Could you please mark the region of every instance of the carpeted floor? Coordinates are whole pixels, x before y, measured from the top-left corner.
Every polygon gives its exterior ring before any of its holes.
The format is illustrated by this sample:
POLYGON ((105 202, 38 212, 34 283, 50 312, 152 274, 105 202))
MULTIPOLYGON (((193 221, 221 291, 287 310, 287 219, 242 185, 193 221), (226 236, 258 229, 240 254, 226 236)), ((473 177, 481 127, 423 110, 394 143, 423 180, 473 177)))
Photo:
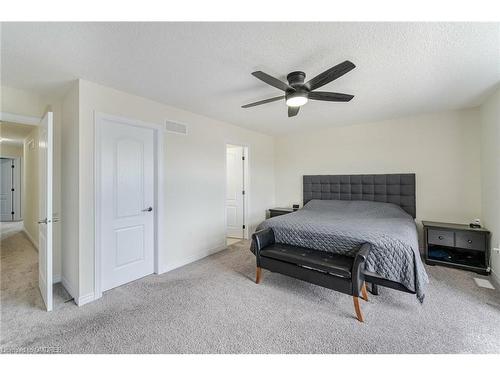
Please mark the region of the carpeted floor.
POLYGON ((79 308, 72 303, 64 303, 64 289, 56 288, 55 311, 48 313, 41 310, 42 304, 36 285, 37 273, 36 254, 23 234, 19 233, 2 241, 1 288, 1 351, 37 352, 40 348, 74 353, 310 353, 500 353, 500 295, 497 291, 476 287, 471 273, 439 267, 428 267, 431 282, 423 306, 413 296, 382 288, 379 296, 369 295, 371 301, 361 303, 367 323, 361 324, 355 318, 351 297, 283 276, 265 271, 262 285, 253 283, 255 263, 247 241, 240 242, 219 253, 165 274, 149 276, 105 293, 102 299, 79 308))
POLYGON ((23 221, 9 221, 7 222, 0 222, 0 239, 3 239, 10 236, 23 230, 23 221))

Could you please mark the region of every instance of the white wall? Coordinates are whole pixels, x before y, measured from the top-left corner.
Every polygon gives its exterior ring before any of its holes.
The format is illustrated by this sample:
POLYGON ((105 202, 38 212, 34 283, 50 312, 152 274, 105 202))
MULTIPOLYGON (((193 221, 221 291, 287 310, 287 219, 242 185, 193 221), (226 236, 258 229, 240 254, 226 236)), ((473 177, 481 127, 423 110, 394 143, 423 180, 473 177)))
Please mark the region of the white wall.
MULTIPOLYGON (((55 216, 60 215, 61 209, 61 129, 61 106, 60 99, 56 97, 46 96, 6 86, 1 86, 1 111, 26 116, 42 117, 45 112, 51 110, 54 114, 54 151, 53 172, 54 176, 53 191, 53 212, 55 216)), ((59 223, 55 223, 53 227, 53 277, 55 283, 61 279, 61 227, 59 223)))
POLYGON ((302 175, 310 174, 416 173, 417 207, 417 219, 434 220, 462 223, 468 223, 472 219, 480 216, 481 211, 480 162, 480 131, 478 110, 463 110, 370 123, 278 137, 275 144, 276 204, 286 206, 296 202, 302 204, 302 175))
POLYGON ((79 210, 79 152, 79 134, 79 86, 77 80, 68 92, 67 92, 62 101, 62 116, 61 153, 63 161, 62 166, 62 196, 61 227, 62 231, 61 242, 63 251, 62 262, 62 282, 66 289, 76 300, 79 296, 79 210))
MULTIPOLYGON (((484 226, 490 230, 492 235, 491 240, 492 247, 496 248, 500 248, 500 89, 480 107, 481 127, 481 170, 482 192, 482 210, 484 226)), ((491 253, 491 264, 493 275, 500 285, 500 256, 494 252, 491 253)))
POLYGON ((79 156, 79 204, 80 296, 86 296, 94 291, 94 167, 93 163, 94 135, 94 111, 160 124, 164 124, 167 119, 188 125, 188 136, 165 132, 166 152, 164 156, 166 188, 164 193, 166 220, 163 230, 166 241, 165 247, 160 250, 161 270, 166 271, 203 257, 223 248, 225 243, 225 143, 249 145, 250 199, 249 222, 251 232, 265 217, 266 209, 274 205, 274 184, 273 141, 272 137, 253 132, 146 99, 86 81, 80 80, 79 85, 79 156))

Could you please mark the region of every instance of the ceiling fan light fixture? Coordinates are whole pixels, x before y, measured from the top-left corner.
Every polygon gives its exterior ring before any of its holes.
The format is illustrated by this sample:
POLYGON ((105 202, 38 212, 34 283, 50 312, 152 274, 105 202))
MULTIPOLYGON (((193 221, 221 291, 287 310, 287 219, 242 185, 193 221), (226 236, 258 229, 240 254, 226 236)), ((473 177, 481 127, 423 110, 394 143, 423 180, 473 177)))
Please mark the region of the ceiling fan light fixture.
POLYGON ((308 101, 307 95, 304 93, 296 93, 298 94, 288 96, 286 99, 286 105, 290 107, 299 107, 307 103, 308 101))
POLYGON ((319 91, 315 90, 335 80, 352 70, 356 66, 351 62, 347 60, 323 72, 304 83, 306 75, 303 71, 296 71, 292 72, 287 75, 287 83, 268 74, 261 71, 256 71, 252 73, 253 76, 267 84, 284 92, 281 96, 266 99, 243 105, 242 108, 249 108, 273 102, 284 99, 288 108, 288 117, 294 117, 299 113, 300 107, 306 104, 309 99, 314 100, 333 102, 348 102, 355 96, 347 94, 333 92, 319 91))

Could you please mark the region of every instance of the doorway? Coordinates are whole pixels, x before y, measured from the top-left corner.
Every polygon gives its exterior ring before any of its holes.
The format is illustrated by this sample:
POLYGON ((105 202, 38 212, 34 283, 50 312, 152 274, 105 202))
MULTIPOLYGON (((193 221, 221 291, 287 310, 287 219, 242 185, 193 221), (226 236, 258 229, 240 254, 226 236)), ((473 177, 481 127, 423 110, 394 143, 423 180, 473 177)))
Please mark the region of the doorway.
MULTIPOLYGON (((7 277, 12 283, 12 292, 21 289, 27 280, 38 279, 30 284, 37 283, 42 299, 42 304, 48 312, 53 308, 52 230, 54 222, 59 220, 52 215, 52 182, 53 116, 52 112, 47 112, 42 119, 3 113, 0 123, 1 138, 2 198, 2 273, 8 273, 7 277), (9 218, 7 210, 11 209, 9 218)), ((6 291, 8 297, 9 291, 8 287, 6 291)))
POLYGON ((248 191, 247 187, 248 175, 248 147, 242 145, 226 144, 226 198, 225 203, 226 225, 226 237, 227 245, 231 245, 248 238, 248 227, 246 221, 248 206, 248 191))
POLYGON ((157 272, 158 264, 158 242, 159 200, 158 191, 161 186, 159 182, 161 163, 160 152, 162 148, 158 129, 145 123, 103 114, 96 114, 95 132, 96 142, 96 233, 95 294, 97 299, 106 291, 157 272))

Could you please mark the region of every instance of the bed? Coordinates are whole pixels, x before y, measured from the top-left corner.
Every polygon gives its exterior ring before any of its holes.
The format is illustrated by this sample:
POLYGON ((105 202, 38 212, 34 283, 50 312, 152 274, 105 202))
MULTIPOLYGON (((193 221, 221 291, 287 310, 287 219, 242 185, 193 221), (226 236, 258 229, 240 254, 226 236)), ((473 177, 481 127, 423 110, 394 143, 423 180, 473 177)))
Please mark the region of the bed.
POLYGON ((380 285, 410 293, 415 293, 419 301, 423 301, 428 280, 426 272, 420 257, 415 220, 415 174, 385 174, 383 175, 353 175, 303 176, 304 207, 296 212, 271 218, 260 224, 257 230, 271 228, 277 243, 285 244, 325 252, 353 256, 363 243, 370 243, 371 249, 366 261, 365 280, 376 285, 380 285))

